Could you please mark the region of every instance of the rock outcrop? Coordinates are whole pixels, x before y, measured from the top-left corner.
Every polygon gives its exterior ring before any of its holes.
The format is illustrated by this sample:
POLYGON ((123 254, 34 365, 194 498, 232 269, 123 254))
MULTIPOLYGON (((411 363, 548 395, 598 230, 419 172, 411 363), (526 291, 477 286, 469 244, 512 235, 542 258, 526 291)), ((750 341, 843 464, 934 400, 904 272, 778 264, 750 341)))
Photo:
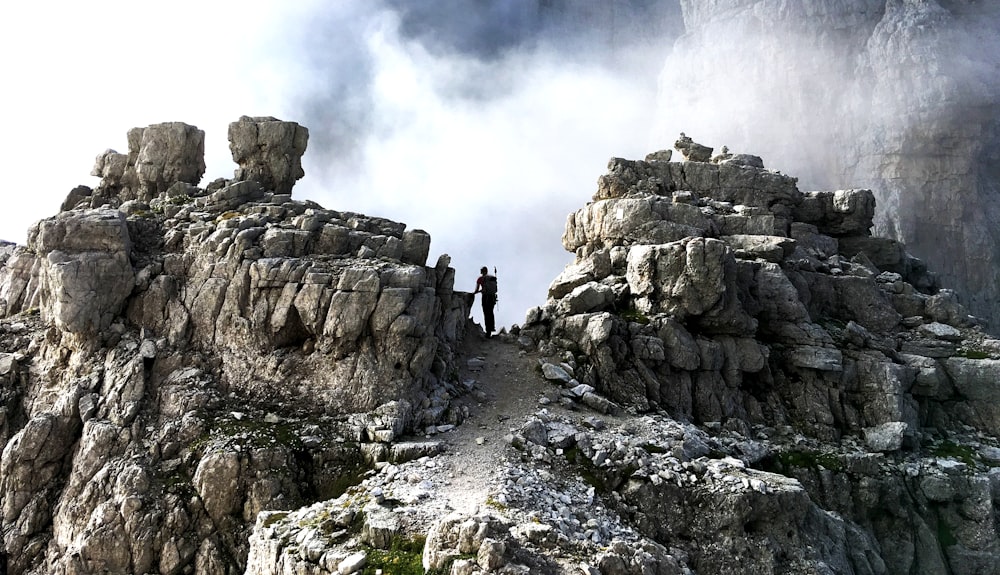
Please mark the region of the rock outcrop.
POLYGON ((681 0, 686 31, 663 67, 661 83, 664 116, 684 118, 686 128, 743 146, 753 145, 816 187, 860 186, 874 190, 880 207, 874 222, 880 235, 900 241, 941 275, 942 281, 962 294, 963 303, 995 333, 1000 329, 1000 286, 996 274, 999 251, 996 160, 1000 146, 996 34, 1000 21, 1000 9, 992 2, 850 0, 834 2, 807 0, 791 2, 681 0), (731 98, 734 86, 754 86, 743 98, 731 98))
MULTIPOLYGON (((567 395, 601 412, 666 412, 676 419, 719 431, 714 449, 758 470, 781 474, 748 476, 767 496, 737 502, 668 480, 691 464, 714 466, 714 461, 692 462, 677 452, 667 467, 658 467, 656 455, 633 458, 633 465, 583 444, 577 449, 604 474, 603 486, 614 489, 619 511, 654 542, 683 547, 697 572, 785 572, 804 560, 840 573, 971 573, 998 560, 995 449, 1000 423, 992 403, 1000 388, 991 374, 1000 352, 1000 342, 987 337, 950 291, 940 289, 935 276, 897 241, 871 235, 876 195, 862 189, 799 193, 796 180, 727 154, 710 161, 665 162, 612 159, 591 203, 568 217, 562 244, 577 257, 551 284, 546 305, 530 310, 518 337, 574 371, 562 379, 567 395), (783 515, 783 532, 762 516, 783 515), (787 548, 815 549, 815 556, 798 555, 787 548), (964 517, 960 509, 971 504, 980 511, 964 517), (948 461, 939 455, 952 450, 963 457, 948 461), (928 494, 929 486, 944 486, 942 494, 928 494), (794 442, 777 439, 794 432, 794 442)), ((711 150, 682 137, 677 146, 688 157, 708 158, 711 150)))
POLYGON ((203 132, 183 123, 166 123, 129 131, 129 155, 106 152, 97 161, 100 186, 73 189, 61 213, 32 226, 26 246, 3 246, 0 256, 0 342, 2 456, 0 470, 3 542, 0 573, 242 573, 248 553, 247 534, 261 510, 289 509, 343 492, 400 434, 432 424, 461 421, 461 412, 449 411, 455 346, 464 333, 470 298, 453 290, 454 273, 446 255, 428 268, 429 234, 386 219, 324 209, 315 203, 291 199, 308 131, 293 122, 245 117, 231 125, 232 151, 239 166, 235 178, 197 187, 203 171, 203 132))
MULTIPOLYGON (((62 212, 33 226, 26 246, 0 245, 0 534, 0 572, 13 574, 186 573, 347 575, 380 569, 473 574, 497 572, 649 575, 804 573, 902 574, 995 573, 1000 560, 1000 341, 989 338, 952 292, 898 241, 872 235, 876 195, 868 189, 799 192, 795 178, 767 170, 760 156, 714 150, 683 136, 677 143, 683 163, 661 150, 640 161, 613 158, 590 203, 568 216, 562 243, 576 258, 550 285, 547 302, 528 311, 525 324, 499 336, 506 364, 456 356, 469 328, 470 295, 456 291, 447 255, 427 267, 430 235, 389 220, 327 209, 290 197, 306 132, 295 124, 264 117, 233 123, 239 167, 233 180, 139 179, 138 162, 106 176, 95 190, 75 188, 62 212), (459 510, 437 497, 477 456, 449 451, 447 437, 490 397, 477 386, 477 373, 499 367, 498 378, 518 382, 516 404, 534 392, 538 402, 467 431, 490 433, 489 471, 459 510)), ((148 150, 144 171, 186 179, 178 165, 199 166, 198 154, 172 145, 197 129, 171 124, 137 131, 148 150)), ((471 450, 488 442, 482 436, 462 445, 471 450)))

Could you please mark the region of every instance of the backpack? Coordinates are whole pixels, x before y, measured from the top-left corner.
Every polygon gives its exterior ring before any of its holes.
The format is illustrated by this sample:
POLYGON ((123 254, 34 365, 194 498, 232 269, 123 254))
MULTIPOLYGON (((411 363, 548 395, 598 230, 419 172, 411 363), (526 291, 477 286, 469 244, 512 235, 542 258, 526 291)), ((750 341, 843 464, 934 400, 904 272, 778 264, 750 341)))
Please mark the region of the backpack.
POLYGON ((492 275, 486 275, 483 279, 482 286, 482 290, 483 294, 487 296, 496 297, 498 289, 497 282, 497 278, 492 275))

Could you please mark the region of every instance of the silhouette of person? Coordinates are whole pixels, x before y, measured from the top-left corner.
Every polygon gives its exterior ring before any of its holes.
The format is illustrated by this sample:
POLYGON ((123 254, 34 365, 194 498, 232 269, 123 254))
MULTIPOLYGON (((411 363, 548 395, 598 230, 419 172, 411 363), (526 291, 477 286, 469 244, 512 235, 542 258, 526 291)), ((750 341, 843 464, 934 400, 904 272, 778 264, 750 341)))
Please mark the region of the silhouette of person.
POLYGON ((484 266, 480 269, 481 274, 477 279, 474 295, 478 293, 482 293, 481 301, 483 312, 487 337, 491 337, 495 327, 494 308, 497 302, 497 278, 488 272, 488 268, 484 266))

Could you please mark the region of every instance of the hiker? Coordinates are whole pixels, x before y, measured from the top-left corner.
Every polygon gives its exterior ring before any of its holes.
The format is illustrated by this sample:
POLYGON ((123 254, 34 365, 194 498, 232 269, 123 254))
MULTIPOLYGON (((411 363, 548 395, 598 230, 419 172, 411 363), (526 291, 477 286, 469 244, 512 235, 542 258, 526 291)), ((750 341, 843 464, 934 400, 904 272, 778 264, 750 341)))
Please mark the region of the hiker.
POLYGON ((497 302, 497 277, 488 273, 488 268, 484 266, 480 269, 481 275, 477 279, 474 295, 481 292, 482 296, 481 300, 487 336, 487 338, 492 337, 492 333, 495 329, 494 307, 497 302))

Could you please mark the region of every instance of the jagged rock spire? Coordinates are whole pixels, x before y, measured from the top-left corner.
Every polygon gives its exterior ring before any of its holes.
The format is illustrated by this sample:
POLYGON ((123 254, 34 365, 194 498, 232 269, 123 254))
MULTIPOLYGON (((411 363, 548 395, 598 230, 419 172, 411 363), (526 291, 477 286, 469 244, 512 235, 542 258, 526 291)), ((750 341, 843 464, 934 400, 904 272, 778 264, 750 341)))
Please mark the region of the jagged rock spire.
POLYGON ((281 194, 290 194, 294 183, 305 175, 301 163, 301 158, 306 149, 308 140, 308 129, 294 122, 282 121, 272 117, 256 117, 242 116, 239 120, 230 124, 229 129, 230 148, 234 160, 239 166, 235 173, 235 180, 253 180, 258 182, 266 189, 281 194))

